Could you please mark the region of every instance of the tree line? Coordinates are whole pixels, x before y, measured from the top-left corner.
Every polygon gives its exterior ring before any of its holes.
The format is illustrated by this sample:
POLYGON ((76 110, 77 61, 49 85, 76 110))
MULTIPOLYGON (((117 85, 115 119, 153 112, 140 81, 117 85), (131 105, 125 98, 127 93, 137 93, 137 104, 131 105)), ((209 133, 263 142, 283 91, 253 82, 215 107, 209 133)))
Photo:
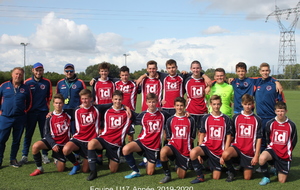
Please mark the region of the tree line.
MULTIPOLYGON (((300 79, 300 64, 293 65, 289 65, 285 66, 284 73, 279 75, 271 75, 275 78, 280 79, 300 79)), ((77 77, 87 82, 93 78, 99 76, 99 72, 98 68, 99 64, 95 64, 87 67, 84 72, 77 72, 77 77)), ((53 85, 56 85, 57 82, 65 77, 66 75, 48 71, 44 73, 44 77, 50 79, 53 85)), ((259 71, 259 67, 255 66, 248 67, 247 76, 250 77, 260 77, 259 71)), ((119 66, 110 63, 110 76, 115 78, 119 78, 119 70, 120 70, 119 66)), ((11 79, 11 71, 0 71, 0 84, 11 79)), ((300 82, 282 82, 283 87, 286 89, 299 89, 300 82)), ((137 79, 143 74, 147 72, 146 69, 142 69, 129 74, 131 80, 137 79)), ((31 72, 33 65, 27 65, 25 67, 26 79, 32 76, 32 72, 31 72)), ((207 76, 213 80, 214 76, 214 68, 210 68, 204 71, 207 76)), ((237 74, 233 73, 226 73, 226 78, 235 78, 237 74)), ((167 72, 163 68, 160 72, 167 72)))

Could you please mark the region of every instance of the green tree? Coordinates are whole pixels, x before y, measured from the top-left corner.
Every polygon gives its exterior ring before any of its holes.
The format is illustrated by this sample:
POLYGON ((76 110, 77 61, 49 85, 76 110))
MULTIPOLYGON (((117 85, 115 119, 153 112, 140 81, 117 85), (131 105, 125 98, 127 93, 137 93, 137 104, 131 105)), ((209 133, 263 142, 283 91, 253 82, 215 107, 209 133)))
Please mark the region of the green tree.
POLYGON ((210 68, 206 70, 205 73, 210 79, 214 80, 214 73, 215 69, 211 68, 210 68))
POLYGON ((248 77, 259 77, 260 76, 259 72, 259 68, 256 66, 252 66, 250 67, 249 68, 247 74, 248 77))

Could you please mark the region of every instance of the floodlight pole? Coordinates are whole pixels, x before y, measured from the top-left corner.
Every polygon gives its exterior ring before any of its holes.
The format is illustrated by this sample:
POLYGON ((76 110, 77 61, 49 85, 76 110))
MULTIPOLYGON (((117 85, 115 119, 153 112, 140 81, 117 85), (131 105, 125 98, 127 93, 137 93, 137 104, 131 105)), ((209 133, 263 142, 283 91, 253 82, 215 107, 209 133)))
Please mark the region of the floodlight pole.
POLYGON ((24 42, 20 43, 20 45, 24 46, 24 82, 26 78, 26 73, 25 69, 26 63, 26 46, 30 44, 28 43, 22 43, 24 42))
POLYGON ((125 66, 127 66, 127 56, 130 56, 130 54, 125 54, 127 53, 123 54, 123 55, 125 58, 125 66))

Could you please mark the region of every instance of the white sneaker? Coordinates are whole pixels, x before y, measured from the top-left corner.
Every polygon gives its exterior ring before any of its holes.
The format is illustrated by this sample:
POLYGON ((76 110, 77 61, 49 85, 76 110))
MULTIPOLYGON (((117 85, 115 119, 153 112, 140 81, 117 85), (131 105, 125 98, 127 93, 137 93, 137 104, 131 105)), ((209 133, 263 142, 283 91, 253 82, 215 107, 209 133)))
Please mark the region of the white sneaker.
POLYGON ((42 155, 42 161, 45 165, 46 164, 50 163, 50 161, 47 155, 42 155))
POLYGON ((20 165, 23 165, 28 163, 28 157, 26 156, 22 156, 21 160, 19 162, 20 165))

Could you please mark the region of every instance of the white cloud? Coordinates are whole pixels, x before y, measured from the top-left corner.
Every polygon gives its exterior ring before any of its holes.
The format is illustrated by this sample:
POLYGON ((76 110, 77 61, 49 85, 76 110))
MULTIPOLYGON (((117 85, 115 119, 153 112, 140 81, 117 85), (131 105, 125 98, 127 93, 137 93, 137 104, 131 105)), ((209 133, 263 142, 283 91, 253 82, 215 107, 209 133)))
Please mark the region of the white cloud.
POLYGON ((207 29, 202 31, 203 34, 213 34, 228 33, 229 31, 229 30, 221 28, 220 26, 212 26, 207 29))
MULTIPOLYGON (((16 66, 23 66, 23 47, 19 45, 22 42, 31 42, 27 49, 27 56, 26 63, 32 65, 38 61, 44 64, 46 71, 63 73, 63 65, 69 62, 74 64, 77 72, 84 71, 87 66, 106 61, 120 66, 124 65, 124 53, 131 54, 127 58, 127 64, 132 71, 145 68, 147 61, 152 60, 157 60, 160 69, 165 69, 165 61, 172 58, 176 60, 180 70, 189 70, 190 63, 194 60, 199 60, 202 64, 203 69, 222 67, 228 72, 234 72, 234 65, 240 61, 246 62, 249 66, 258 65, 263 61, 268 62, 271 66, 277 64, 279 35, 275 34, 271 35, 267 33, 253 33, 213 35, 200 37, 180 38, 172 38, 158 39, 154 41, 142 41, 133 43, 120 35, 112 32, 108 33, 93 34, 89 28, 85 25, 79 25, 70 20, 56 18, 53 12, 44 17, 42 23, 37 26, 37 30, 29 39, 21 36, 10 36, 4 33, 0 38, 0 52, 1 70, 10 70, 16 66)), ((208 28, 211 34, 215 31, 226 31, 218 26, 208 28)), ((300 39, 297 35, 295 39, 300 39)))
POLYGON ((95 50, 96 40, 93 34, 90 30, 86 25, 78 25, 73 21, 66 19, 56 18, 55 13, 51 12, 44 17, 41 24, 37 26, 37 30, 35 34, 31 37, 32 45, 38 48, 51 50, 50 49, 64 50, 66 49, 70 50, 74 50, 86 52, 92 52, 95 50))

